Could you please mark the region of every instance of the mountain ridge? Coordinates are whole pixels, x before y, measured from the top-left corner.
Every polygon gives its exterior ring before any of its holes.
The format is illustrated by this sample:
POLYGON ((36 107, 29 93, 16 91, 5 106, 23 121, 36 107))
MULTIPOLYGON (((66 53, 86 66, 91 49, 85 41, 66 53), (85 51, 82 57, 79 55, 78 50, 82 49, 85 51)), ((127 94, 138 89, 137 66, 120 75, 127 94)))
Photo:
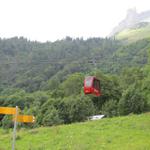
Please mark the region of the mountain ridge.
POLYGON ((125 29, 129 28, 135 25, 136 24, 140 23, 141 22, 150 22, 150 10, 139 13, 138 14, 136 8, 132 8, 134 9, 129 9, 127 12, 127 14, 125 18, 126 19, 124 19, 115 27, 114 28, 110 34, 109 33, 109 37, 115 36, 116 34, 124 30, 125 29))

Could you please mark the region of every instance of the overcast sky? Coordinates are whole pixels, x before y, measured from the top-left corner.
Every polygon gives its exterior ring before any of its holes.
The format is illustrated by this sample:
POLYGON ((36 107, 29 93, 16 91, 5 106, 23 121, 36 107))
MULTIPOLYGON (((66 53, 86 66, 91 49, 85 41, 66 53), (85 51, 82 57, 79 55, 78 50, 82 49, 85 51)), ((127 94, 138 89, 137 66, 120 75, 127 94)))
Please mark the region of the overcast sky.
POLYGON ((149 10, 150 6, 150 0, 0 0, 0 38, 7 38, 15 36, 23 36, 31 40, 35 40, 43 42, 48 41, 54 41, 58 39, 61 39, 67 36, 70 36, 74 38, 79 37, 87 38, 88 37, 104 37, 108 35, 111 31, 113 27, 117 25, 126 15, 127 9, 131 8, 136 7, 138 12, 144 11, 145 10, 149 10))

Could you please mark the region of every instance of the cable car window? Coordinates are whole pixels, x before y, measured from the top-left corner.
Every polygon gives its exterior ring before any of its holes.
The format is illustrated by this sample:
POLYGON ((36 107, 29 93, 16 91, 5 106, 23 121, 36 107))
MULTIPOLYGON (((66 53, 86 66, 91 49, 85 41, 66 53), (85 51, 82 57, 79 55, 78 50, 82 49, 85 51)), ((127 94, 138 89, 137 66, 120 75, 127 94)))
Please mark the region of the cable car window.
POLYGON ((95 89, 100 90, 100 81, 96 79, 94 79, 94 84, 93 84, 95 89))
POLYGON ((85 82, 85 86, 88 87, 90 87, 92 84, 92 79, 90 78, 86 78, 85 82))

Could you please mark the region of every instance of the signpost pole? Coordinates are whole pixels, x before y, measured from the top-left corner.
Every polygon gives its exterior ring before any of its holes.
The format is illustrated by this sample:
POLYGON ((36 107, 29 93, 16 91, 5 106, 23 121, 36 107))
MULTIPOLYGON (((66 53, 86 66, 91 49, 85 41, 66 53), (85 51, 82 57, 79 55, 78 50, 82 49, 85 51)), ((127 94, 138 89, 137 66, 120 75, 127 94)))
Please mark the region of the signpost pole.
POLYGON ((15 144, 16 136, 17 122, 18 110, 18 106, 16 106, 16 111, 14 123, 13 136, 12 149, 13 150, 15 150, 15 144))

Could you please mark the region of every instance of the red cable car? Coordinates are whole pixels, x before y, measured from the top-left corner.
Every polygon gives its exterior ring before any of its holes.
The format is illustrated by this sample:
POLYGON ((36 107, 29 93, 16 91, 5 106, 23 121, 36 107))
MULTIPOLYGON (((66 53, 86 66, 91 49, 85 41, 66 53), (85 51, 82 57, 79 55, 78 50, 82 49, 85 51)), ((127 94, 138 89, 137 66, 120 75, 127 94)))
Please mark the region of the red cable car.
POLYGON ((89 76, 85 78, 84 83, 84 93, 87 94, 92 94, 98 96, 102 95, 101 94, 100 87, 100 79, 99 81, 96 77, 92 76, 89 76))

